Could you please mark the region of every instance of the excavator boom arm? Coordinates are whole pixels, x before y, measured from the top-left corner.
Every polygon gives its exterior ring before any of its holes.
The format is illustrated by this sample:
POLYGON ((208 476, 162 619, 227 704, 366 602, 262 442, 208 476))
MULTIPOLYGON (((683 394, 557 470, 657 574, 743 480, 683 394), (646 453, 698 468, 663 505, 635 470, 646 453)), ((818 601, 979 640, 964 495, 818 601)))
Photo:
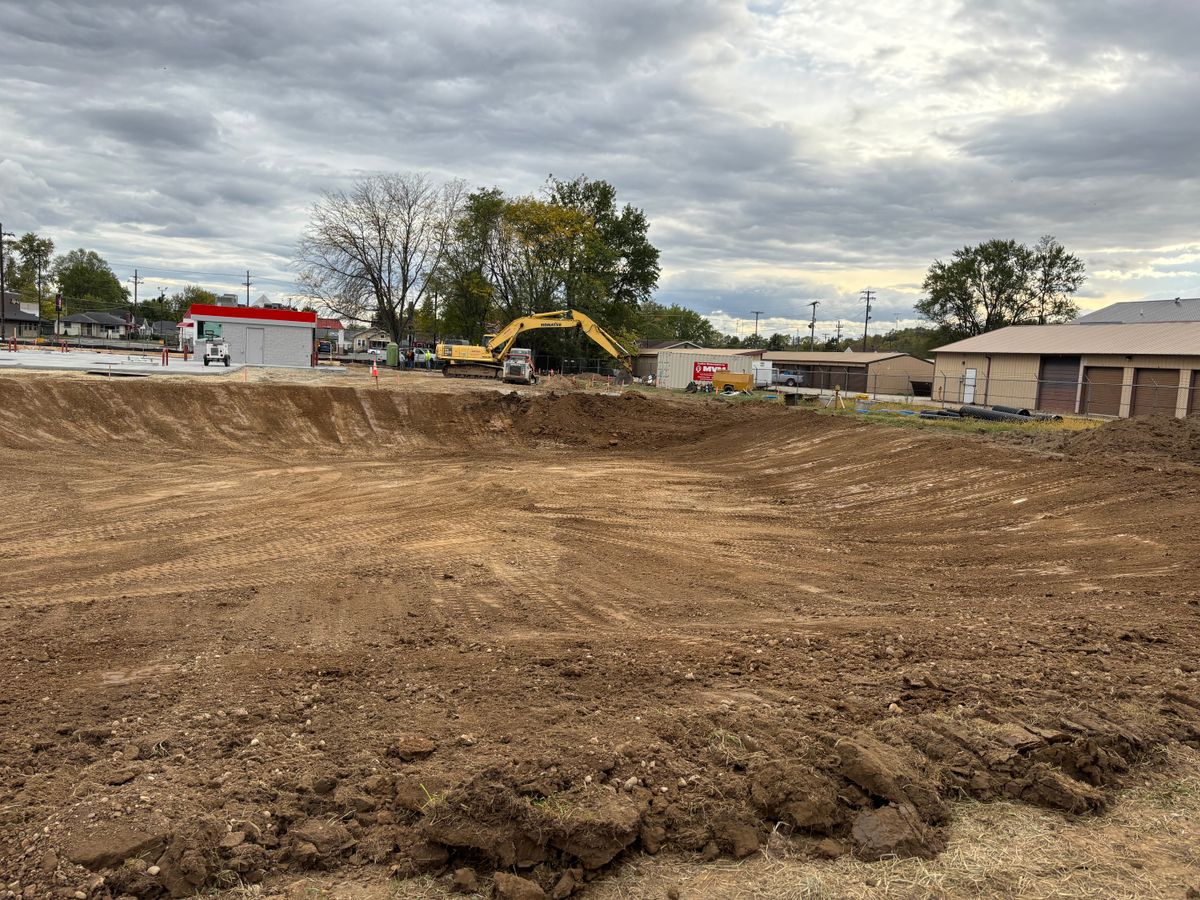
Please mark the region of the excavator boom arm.
POLYGON ((488 342, 487 349, 497 360, 502 360, 519 336, 526 331, 541 329, 563 329, 578 328, 595 343, 622 363, 626 368, 630 368, 629 353, 619 343, 593 320, 581 312, 569 310, 533 314, 516 319, 509 323, 488 342))

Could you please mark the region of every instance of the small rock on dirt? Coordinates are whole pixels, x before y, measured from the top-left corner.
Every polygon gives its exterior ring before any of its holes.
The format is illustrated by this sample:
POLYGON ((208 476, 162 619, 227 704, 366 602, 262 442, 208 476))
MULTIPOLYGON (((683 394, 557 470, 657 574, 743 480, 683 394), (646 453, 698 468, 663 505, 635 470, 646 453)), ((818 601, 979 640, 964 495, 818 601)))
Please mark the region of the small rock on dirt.
POLYGON ((493 897, 497 900, 548 900, 546 893, 535 883, 527 879, 515 875, 499 872, 495 875, 493 887, 493 897))
POLYGON ((735 858, 740 859, 755 853, 759 849, 760 841, 759 834, 753 826, 742 823, 729 824, 720 836, 723 842, 727 844, 735 858))
POLYGON ((387 750, 387 756, 397 758, 404 762, 411 762, 430 756, 436 749, 436 744, 427 738, 416 735, 402 735, 394 739, 387 750))
POLYGON ((864 859, 877 860, 888 856, 932 858, 943 849, 943 842, 932 830, 921 821, 915 809, 907 804, 890 804, 881 808, 863 812, 856 818, 852 830, 852 834, 864 859))
POLYGON ((220 839, 219 846, 223 849, 232 849, 240 845, 245 841, 246 835, 245 831, 234 831, 227 834, 220 839))
POLYGON ((819 841, 814 848, 816 855, 821 858, 828 859, 834 859, 842 856, 845 852, 845 848, 841 842, 832 838, 826 838, 819 841))
POLYGON ((312 779, 311 786, 313 792, 319 795, 323 795, 331 793, 338 786, 338 778, 331 776, 317 776, 312 779))
POLYGON ((583 870, 579 868, 570 868, 561 875, 550 894, 551 900, 564 900, 582 888, 584 881, 583 870))
POLYGON ((67 848, 66 855, 72 862, 92 870, 121 864, 124 860, 146 854, 165 845, 166 836, 119 825, 109 825, 102 830, 82 837, 67 848))
POLYGON ((355 842, 347 828, 339 822, 313 818, 292 828, 289 834, 297 842, 310 844, 323 856, 334 854, 353 846, 355 842))
POLYGON ((477 876, 473 869, 467 867, 463 867, 455 870, 452 877, 451 888, 453 892, 465 894, 472 894, 477 892, 479 888, 479 884, 477 876))

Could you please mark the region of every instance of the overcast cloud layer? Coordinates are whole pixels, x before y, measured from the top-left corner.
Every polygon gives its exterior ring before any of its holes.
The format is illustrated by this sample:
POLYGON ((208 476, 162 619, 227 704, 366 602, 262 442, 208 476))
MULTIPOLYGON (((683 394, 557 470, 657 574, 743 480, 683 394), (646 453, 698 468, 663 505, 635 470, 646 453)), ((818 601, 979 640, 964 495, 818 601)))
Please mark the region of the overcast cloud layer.
POLYGON ((879 291, 874 330, 910 323, 925 267, 963 244, 1000 236, 1032 242, 1048 231, 1084 257, 1091 275, 1082 301, 1087 308, 1122 299, 1200 295, 1200 66, 1195 49, 1200 7, 1194 0, 755 0, 544 0, 204 2, 0 2, 0 219, 7 230, 48 232, 62 249, 83 245, 105 254, 123 278, 138 264, 151 291, 192 281, 217 289, 237 287, 224 273, 253 272, 256 294, 288 295, 294 242, 316 195, 367 172, 413 170, 527 194, 549 175, 603 177, 648 214, 664 268, 659 299, 683 303, 744 334, 758 309, 763 331, 807 329, 810 300, 819 300, 818 333, 833 330, 836 318, 861 333, 860 288, 879 291))

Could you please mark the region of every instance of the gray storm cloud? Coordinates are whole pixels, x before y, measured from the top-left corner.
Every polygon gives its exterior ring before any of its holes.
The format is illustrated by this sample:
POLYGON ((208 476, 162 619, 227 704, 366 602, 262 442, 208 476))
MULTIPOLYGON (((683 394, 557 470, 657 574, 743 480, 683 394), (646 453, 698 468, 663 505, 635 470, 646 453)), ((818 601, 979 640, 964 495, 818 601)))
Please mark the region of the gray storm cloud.
POLYGON ((1200 30, 1200 6, 1166 2, 934 0, 901 17, 893 4, 681 2, 356 2, 28 3, 0 0, 0 216, 10 230, 47 230, 64 246, 92 246, 119 263, 208 272, 250 269, 282 286, 290 277, 291 247, 317 194, 370 171, 416 170, 518 192, 535 192, 547 175, 603 177, 648 214, 664 266, 662 299, 740 317, 768 304, 780 321, 807 321, 809 300, 821 298, 824 319, 858 317, 857 289, 878 288, 883 316, 911 319, 923 269, 961 245, 999 235, 1029 241, 1051 231, 1106 276, 1090 282, 1088 295, 1100 299, 1200 292, 1186 259, 1200 188, 1192 173, 1200 91, 1190 37, 1200 30))

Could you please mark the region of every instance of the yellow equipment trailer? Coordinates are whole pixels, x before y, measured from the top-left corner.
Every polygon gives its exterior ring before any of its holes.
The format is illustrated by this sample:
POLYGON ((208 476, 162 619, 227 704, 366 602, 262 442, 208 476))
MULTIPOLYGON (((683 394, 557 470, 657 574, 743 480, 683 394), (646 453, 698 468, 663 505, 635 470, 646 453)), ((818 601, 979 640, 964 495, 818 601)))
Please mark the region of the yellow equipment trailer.
POLYGON ((543 329, 579 329, 595 343, 620 362, 625 369, 631 370, 630 354, 610 335, 586 314, 572 310, 561 310, 530 315, 515 319, 494 335, 485 335, 485 346, 471 345, 438 344, 437 354, 441 362, 443 374, 447 376, 462 376, 479 375, 530 384, 535 380, 531 360, 524 356, 522 365, 517 364, 519 360, 514 356, 512 370, 506 364, 511 349, 519 337, 527 331, 543 329))
POLYGON ((742 373, 723 371, 713 372, 712 381, 714 391, 724 393, 750 392, 754 389, 753 375, 749 373, 742 373))

